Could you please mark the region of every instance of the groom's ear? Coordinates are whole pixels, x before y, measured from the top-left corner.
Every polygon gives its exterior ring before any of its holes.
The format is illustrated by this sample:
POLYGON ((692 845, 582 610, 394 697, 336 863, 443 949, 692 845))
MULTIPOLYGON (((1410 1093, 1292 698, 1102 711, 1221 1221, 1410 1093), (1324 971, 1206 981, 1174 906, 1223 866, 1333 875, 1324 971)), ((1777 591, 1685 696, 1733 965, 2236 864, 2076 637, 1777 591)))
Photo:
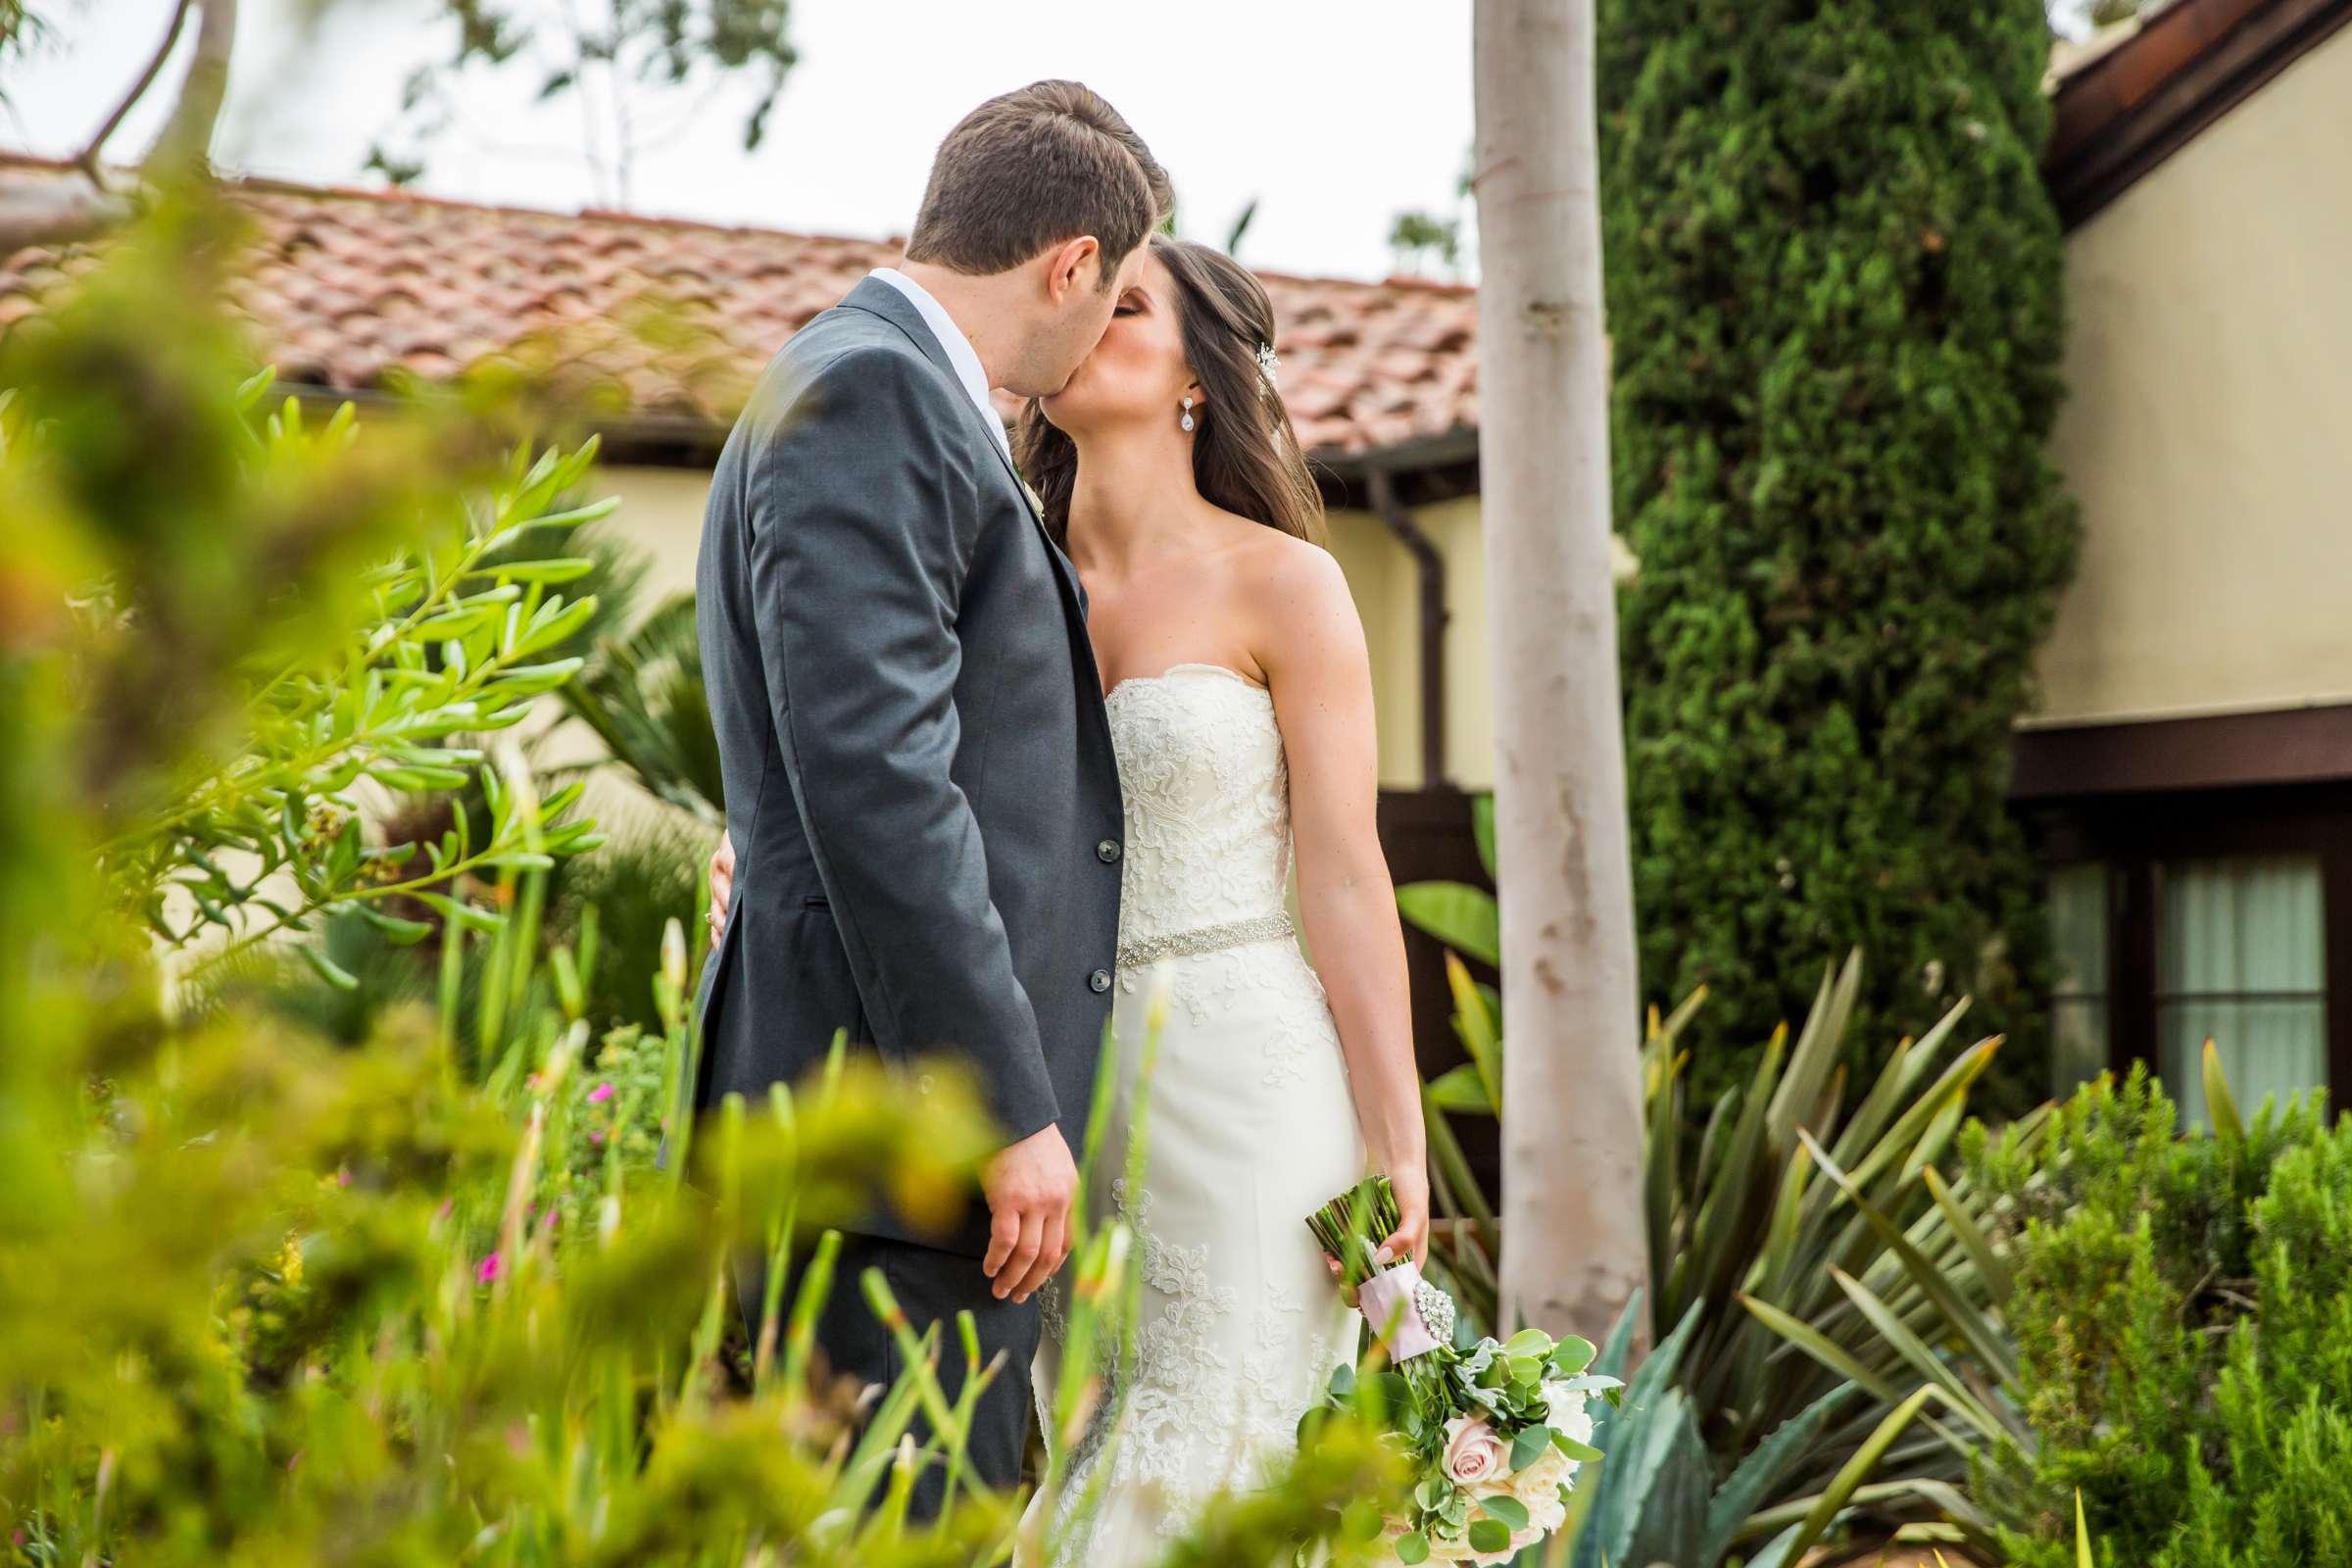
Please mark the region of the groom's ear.
POLYGON ((1065 241, 1048 253, 1046 280, 1049 297, 1055 306, 1065 305, 1080 292, 1093 292, 1102 284, 1102 246, 1094 235, 1081 235, 1065 241))

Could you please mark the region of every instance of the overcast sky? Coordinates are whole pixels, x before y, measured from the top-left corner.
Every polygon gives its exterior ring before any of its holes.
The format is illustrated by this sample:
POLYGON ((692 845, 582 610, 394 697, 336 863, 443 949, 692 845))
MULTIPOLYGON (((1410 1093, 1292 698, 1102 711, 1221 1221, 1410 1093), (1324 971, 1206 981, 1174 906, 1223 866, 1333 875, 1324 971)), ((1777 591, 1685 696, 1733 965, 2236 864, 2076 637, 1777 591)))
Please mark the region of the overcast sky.
MULTIPOLYGON (((1075 76, 1105 94, 1148 139, 1176 181, 1184 233, 1219 243, 1250 198, 1260 203, 1241 255, 1257 268, 1370 278, 1393 270, 1386 236, 1402 209, 1451 211, 1472 135, 1468 0, 1191 0, 1154 6, 1097 0, 796 0, 791 34, 800 53, 760 152, 741 150, 742 96, 710 93, 706 108, 675 97, 643 104, 648 121, 689 120, 691 128, 637 161, 628 204, 638 212, 868 237, 906 231, 936 142, 963 112, 990 95, 1043 76, 1075 76)), ((229 108, 216 153, 227 169, 307 181, 368 184, 367 152, 396 120, 403 82, 417 63, 448 53, 453 38, 430 0, 338 0, 311 29, 307 0, 244 0, 229 108)), ((437 145, 417 188, 440 196, 571 210, 601 201, 576 101, 531 104, 539 74, 528 68, 468 80, 462 130, 437 145)), ((48 0, 59 47, 12 70, 0 115, 0 145, 53 155, 76 151, 160 40, 172 0, 48 0)), ((130 121, 110 150, 120 157, 141 152, 157 119, 130 121)))

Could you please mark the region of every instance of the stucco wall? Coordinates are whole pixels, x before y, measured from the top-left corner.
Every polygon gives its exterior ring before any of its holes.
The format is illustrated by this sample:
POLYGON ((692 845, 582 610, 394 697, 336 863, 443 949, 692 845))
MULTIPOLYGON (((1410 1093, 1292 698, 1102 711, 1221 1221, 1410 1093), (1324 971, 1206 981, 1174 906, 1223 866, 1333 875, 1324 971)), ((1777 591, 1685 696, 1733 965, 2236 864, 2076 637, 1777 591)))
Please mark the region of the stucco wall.
POLYGON ((2084 539, 2080 570, 2040 662, 2044 699, 2036 722, 2070 722, 2264 709, 2352 699, 2352 30, 2320 45, 2082 225, 2068 244, 2069 399, 2054 451, 2082 509, 2084 539))
POLYGON ((620 505, 610 522, 614 531, 646 556, 651 569, 642 601, 648 608, 674 593, 692 591, 704 511, 710 485, 710 472, 704 468, 606 466, 595 475, 600 495, 617 496, 620 505))

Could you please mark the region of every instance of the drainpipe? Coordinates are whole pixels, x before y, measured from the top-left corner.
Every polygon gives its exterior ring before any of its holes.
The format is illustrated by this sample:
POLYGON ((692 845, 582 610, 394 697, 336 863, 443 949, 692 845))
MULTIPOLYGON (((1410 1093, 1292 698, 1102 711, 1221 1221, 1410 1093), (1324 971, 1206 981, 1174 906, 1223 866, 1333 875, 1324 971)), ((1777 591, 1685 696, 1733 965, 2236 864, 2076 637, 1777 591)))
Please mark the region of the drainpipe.
POLYGON ((1367 493, 1375 514, 1410 554, 1416 563, 1420 618, 1421 746, 1425 790, 1451 790, 1446 763, 1446 702, 1445 634, 1449 614, 1446 603, 1445 559, 1397 496, 1392 473, 1376 466, 1366 474, 1367 493))

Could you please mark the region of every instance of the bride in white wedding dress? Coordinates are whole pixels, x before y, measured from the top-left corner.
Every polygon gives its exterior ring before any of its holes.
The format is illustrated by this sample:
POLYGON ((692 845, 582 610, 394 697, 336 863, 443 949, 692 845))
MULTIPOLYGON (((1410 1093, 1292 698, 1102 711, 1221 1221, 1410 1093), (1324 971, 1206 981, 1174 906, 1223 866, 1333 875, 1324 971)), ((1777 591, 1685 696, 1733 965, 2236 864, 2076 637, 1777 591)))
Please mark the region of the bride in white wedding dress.
MULTIPOLYGON (((1296 1424, 1338 1362, 1353 1358, 1357 1331, 1303 1218, 1373 1168, 1393 1177, 1405 1220, 1390 1246, 1421 1256, 1429 1200, 1400 930, 1375 825, 1376 759, 1368 652, 1345 580, 1320 541, 1322 510, 1277 389, 1271 308, 1254 276, 1212 249, 1155 237, 1143 274, 1121 299, 1102 343, 1062 392, 1030 408, 1015 442, 1021 465, 1089 591, 1089 619, 1126 808, 1113 1027, 1121 1061, 1090 1219, 1124 1216, 1143 1250, 1140 1329, 1131 1386, 1106 1396, 1073 1448, 1065 1499, 1097 1492, 1101 1506, 1064 1533, 1058 1561, 1098 1568, 1153 1562, 1213 1493, 1247 1487, 1295 1443, 1296 1424), (1142 1131, 1147 1157, 1139 1191, 1119 1177, 1153 990, 1167 999, 1142 1131), (1286 905, 1294 864, 1310 968, 1286 905)), ((1051 1285, 1035 1388, 1056 1387, 1059 1280, 1051 1285)))

